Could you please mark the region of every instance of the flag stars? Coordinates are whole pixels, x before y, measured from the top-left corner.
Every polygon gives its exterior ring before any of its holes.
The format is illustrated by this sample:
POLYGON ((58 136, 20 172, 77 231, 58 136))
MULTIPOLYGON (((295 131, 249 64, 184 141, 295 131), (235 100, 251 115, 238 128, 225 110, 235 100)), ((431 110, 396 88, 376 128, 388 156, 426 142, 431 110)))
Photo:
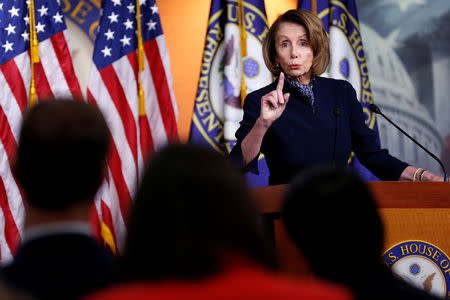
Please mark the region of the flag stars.
POLYGON ((57 23, 63 23, 63 19, 62 21, 63 15, 60 15, 58 11, 53 17, 54 18, 54 22, 57 23))
POLYGON ((148 30, 154 30, 156 29, 156 25, 157 23, 152 21, 151 19, 148 23, 146 23, 148 27, 148 30))
POLYGON ((24 41, 28 41, 29 39, 29 33, 25 31, 25 33, 24 31, 21 35, 24 40, 24 41))
POLYGON ((109 30, 105 33, 104 34, 107 38, 107 40, 114 39, 114 33, 116 32, 112 31, 110 30, 112 29, 107 29, 109 30))
POLYGON ((112 48, 108 48, 106 45, 105 48, 102 50, 100 51, 103 53, 104 57, 111 56, 111 52, 112 48))
POLYGON ((48 8, 43 5, 42 5, 40 9, 38 9, 39 14, 40 12, 40 17, 42 17, 46 15, 48 15, 48 8))
POLYGON ((8 32, 8 36, 13 33, 15 34, 16 33, 15 31, 15 27, 17 26, 12 26, 12 24, 10 24, 4 29, 8 32))
POLYGON ((27 26, 29 23, 29 16, 27 15, 23 18, 27 26))
POLYGON ((131 4, 127 6, 128 9, 130 14, 135 12, 135 6, 131 4))
POLYGON ((118 14, 114 14, 114 12, 112 12, 110 16, 107 17, 110 19, 110 23, 118 22, 118 16, 119 16, 118 14))
POLYGON ((5 49, 5 53, 9 51, 13 51, 12 45, 14 44, 12 43, 11 43, 7 41, 6 42, 6 43, 1 46, 5 49))
POLYGON ((11 18, 15 16, 19 16, 19 9, 14 7, 14 5, 9 11, 8 9, 9 14, 10 12, 11 18))
POLYGON ((122 23, 124 24, 126 29, 133 29, 133 22, 127 18, 126 22, 122 23))
POLYGON ((121 4, 121 0, 112 0, 113 4, 114 2, 114 8, 117 4, 118 5, 120 6, 121 4))
POLYGON ((0 10, 3 11, 3 5, 5 4, 1 3, 0 4, 0 10))
POLYGON ((39 21, 38 24, 36 26, 36 31, 37 33, 41 32, 45 32, 44 27, 46 26, 45 24, 41 24, 39 21))
POLYGON ((119 40, 122 42, 122 46, 125 47, 127 45, 131 45, 130 40, 132 39, 126 36, 123 36, 123 38, 119 40))
POLYGON ((139 0, 139 5, 141 6, 146 4, 146 0, 139 0))
POLYGON ((156 4, 152 6, 151 5, 152 14, 158 13, 158 6, 157 8, 156 4))

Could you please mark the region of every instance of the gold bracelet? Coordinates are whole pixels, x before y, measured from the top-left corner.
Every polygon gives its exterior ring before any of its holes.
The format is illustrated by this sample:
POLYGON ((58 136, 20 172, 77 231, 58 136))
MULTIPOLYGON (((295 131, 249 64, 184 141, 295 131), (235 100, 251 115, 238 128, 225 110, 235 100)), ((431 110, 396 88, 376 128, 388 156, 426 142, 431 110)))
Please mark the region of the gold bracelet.
POLYGON ((414 173, 413 178, 413 182, 419 181, 416 179, 416 175, 419 174, 417 173, 424 169, 420 168, 417 168, 415 172, 414 173))
POLYGON ((423 182, 423 176, 426 171, 427 173, 427 170, 423 170, 420 174, 419 177, 419 181, 422 182, 423 182))

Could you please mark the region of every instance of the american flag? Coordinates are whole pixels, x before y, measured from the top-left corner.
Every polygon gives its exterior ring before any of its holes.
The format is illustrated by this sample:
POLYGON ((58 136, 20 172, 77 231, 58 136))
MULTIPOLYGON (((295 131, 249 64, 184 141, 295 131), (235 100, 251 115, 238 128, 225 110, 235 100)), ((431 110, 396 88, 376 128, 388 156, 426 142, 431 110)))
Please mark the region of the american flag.
MULTIPOLYGON (((23 223, 24 211, 22 200, 23 195, 11 171, 14 154, 17 144, 20 126, 23 114, 29 106, 29 94, 31 74, 30 55, 30 19, 28 6, 31 1, 17 0, 0 0, 0 124, 0 252, 1 262, 3 263, 11 259, 20 237, 23 223)), ((66 24, 59 4, 54 0, 35 0, 35 25, 39 46, 40 62, 34 65, 34 74, 36 82, 37 101, 55 97, 81 97, 81 90, 73 68, 70 51, 68 46, 66 24)))
POLYGON ((124 0, 104 0, 89 79, 87 97, 89 102, 98 106, 103 113, 110 129, 112 137, 112 147, 108 163, 108 173, 104 182, 97 195, 95 221, 98 226, 100 235, 114 252, 122 250, 126 227, 128 211, 143 171, 143 167, 148 157, 155 150, 171 141, 178 140, 177 122, 177 107, 172 87, 169 57, 161 26, 158 8, 153 0, 141 0, 137 8, 136 1, 124 0), (143 62, 145 67, 139 76, 138 25, 138 13, 140 11, 141 34, 143 43, 143 62), (145 101, 139 102, 139 78, 141 78, 145 101))

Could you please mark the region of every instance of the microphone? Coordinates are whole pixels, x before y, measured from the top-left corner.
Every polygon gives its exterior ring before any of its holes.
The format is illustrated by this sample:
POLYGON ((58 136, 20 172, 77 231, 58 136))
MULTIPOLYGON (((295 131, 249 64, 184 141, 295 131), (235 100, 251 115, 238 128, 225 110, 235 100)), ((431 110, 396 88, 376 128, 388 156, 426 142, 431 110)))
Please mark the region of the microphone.
POLYGON ((336 165, 336 145, 337 141, 338 125, 338 119, 340 115, 340 111, 338 107, 336 106, 333 111, 333 113, 335 116, 336 123, 335 126, 334 142, 333 151, 333 166, 335 169, 336 165))
POLYGON ((444 175, 444 181, 448 183, 448 178, 443 164, 440 159, 428 150, 423 146, 416 140, 408 134, 391 120, 386 116, 382 113, 378 106, 373 103, 369 105, 369 109, 373 112, 382 116, 390 123, 411 140, 420 147, 433 158, 439 163, 443 171, 444 175))

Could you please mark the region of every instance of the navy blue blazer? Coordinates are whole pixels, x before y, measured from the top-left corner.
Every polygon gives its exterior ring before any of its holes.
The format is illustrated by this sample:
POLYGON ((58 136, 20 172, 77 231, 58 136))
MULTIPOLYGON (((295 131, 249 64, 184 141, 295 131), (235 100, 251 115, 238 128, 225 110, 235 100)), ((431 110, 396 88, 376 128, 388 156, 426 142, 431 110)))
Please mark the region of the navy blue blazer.
MULTIPOLYGON (((290 98, 282 115, 273 123, 264 136, 261 151, 264 155, 270 172, 269 184, 280 184, 287 183, 300 171, 319 164, 331 164, 334 160, 337 167, 345 167, 353 150, 360 162, 379 178, 383 180, 397 180, 408 164, 390 155, 387 150, 381 149, 376 133, 365 124, 365 119, 361 104, 357 99, 355 90, 348 81, 317 77, 314 81, 313 90, 315 101, 312 105, 302 97, 298 91, 285 80, 283 93, 290 93, 290 98), (337 126, 336 147, 334 152, 334 143, 336 124, 337 126), (337 107, 340 116, 335 116, 334 112, 337 107)), ((230 158, 249 171, 258 174, 257 157, 245 167, 242 161, 241 142, 251 130, 260 114, 261 97, 276 89, 277 79, 269 85, 247 95, 244 105, 244 115, 236 134, 237 142, 230 154, 230 158)))
POLYGON ((97 244, 93 239, 88 236, 80 234, 55 234, 28 241, 21 246, 12 264, 3 267, 0 273, 6 284, 30 294, 37 299, 77 299, 95 290, 107 287, 116 281, 116 271, 114 258, 101 248, 97 244))

